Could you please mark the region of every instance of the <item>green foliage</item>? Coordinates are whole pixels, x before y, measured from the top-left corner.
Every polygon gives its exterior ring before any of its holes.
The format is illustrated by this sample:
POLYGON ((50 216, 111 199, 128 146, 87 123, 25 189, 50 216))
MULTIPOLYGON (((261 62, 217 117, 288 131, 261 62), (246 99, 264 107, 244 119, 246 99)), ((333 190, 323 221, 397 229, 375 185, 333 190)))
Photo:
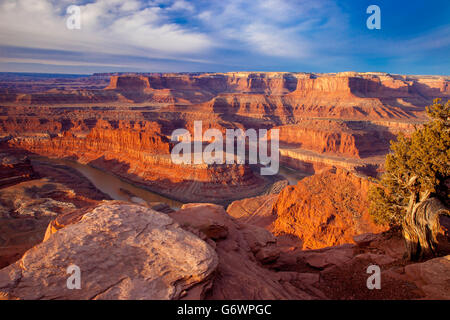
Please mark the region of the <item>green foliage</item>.
POLYGON ((445 105, 441 104, 441 100, 437 98, 432 106, 427 107, 427 114, 431 120, 418 129, 409 137, 399 134, 395 142, 391 141, 391 153, 386 156, 385 171, 378 183, 369 190, 370 207, 369 211, 377 223, 387 223, 393 226, 400 226, 407 210, 410 199, 417 201, 424 200, 431 195, 441 198, 444 202, 448 202, 449 197, 446 182, 450 175, 450 133, 449 129, 450 109, 450 99, 445 105))

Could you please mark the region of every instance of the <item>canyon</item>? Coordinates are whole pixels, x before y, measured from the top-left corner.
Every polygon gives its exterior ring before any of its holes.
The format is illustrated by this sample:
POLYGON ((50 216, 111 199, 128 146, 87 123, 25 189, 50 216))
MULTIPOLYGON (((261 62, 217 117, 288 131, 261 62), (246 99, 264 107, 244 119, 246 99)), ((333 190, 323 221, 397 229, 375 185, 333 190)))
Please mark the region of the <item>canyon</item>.
POLYGON ((59 134, 68 130, 87 134, 101 120, 111 121, 154 122, 158 124, 162 135, 169 136, 174 129, 185 128, 193 132, 193 121, 202 121, 206 129, 215 128, 223 131, 227 128, 280 129, 281 153, 282 162, 311 173, 336 165, 365 172, 372 171, 383 164, 383 156, 388 151, 389 141, 400 131, 408 133, 425 120, 424 107, 430 104, 434 98, 446 98, 450 95, 449 78, 442 76, 409 76, 372 73, 344 73, 332 74, 235 72, 223 74, 101 74, 77 79, 55 80, 56 84, 47 83, 36 93, 40 80, 31 81, 27 79, 4 81, 0 94, 1 130, 3 134, 12 133, 20 126, 20 132, 59 134), (93 86, 96 82, 104 87, 93 86))
POLYGON ((28 74, 0 74, 0 299, 381 299, 450 299, 449 222, 442 221, 440 235, 442 246, 439 257, 414 264, 403 259, 404 244, 397 230, 375 224, 368 213, 368 191, 372 178, 380 176, 390 144, 400 132, 408 135, 426 121, 425 109, 436 97, 447 101, 450 96, 450 77, 347 72, 328 74, 277 72, 232 72, 228 73, 114 73, 79 76, 35 76, 28 74), (174 143, 170 138, 174 129, 186 129, 193 135, 195 121, 202 121, 204 131, 213 127, 223 133, 228 129, 256 129, 279 130, 280 172, 272 176, 260 175, 260 164, 176 164, 170 159, 174 143), (67 290, 65 269, 68 258, 84 270, 83 290, 67 290), (382 267, 383 290, 367 290, 365 268, 372 263, 382 267), (111 183, 120 184, 113 193, 101 188, 89 174, 83 174, 79 166, 84 165, 113 178, 111 183), (133 261, 128 266, 121 261, 133 261))

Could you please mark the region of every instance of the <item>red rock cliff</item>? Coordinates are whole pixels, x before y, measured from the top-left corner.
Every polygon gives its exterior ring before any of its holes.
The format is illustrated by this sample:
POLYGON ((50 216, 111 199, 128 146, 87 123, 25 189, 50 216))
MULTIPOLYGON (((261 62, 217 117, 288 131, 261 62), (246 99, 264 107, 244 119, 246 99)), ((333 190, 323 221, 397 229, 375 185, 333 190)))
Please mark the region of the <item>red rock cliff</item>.
POLYGON ((178 165, 173 163, 170 156, 172 144, 161 132, 160 124, 149 122, 106 121, 99 120, 96 125, 88 134, 74 133, 67 131, 57 136, 46 135, 17 137, 8 142, 14 147, 23 149, 45 156, 61 158, 70 158, 108 171, 132 181, 146 186, 157 192, 182 201, 212 202, 223 203, 239 198, 256 195, 264 191, 267 182, 255 176, 250 168, 245 165, 178 165))
POLYGON ((350 122, 323 120, 306 120, 294 125, 286 125, 273 128, 279 130, 279 134, 280 142, 308 150, 323 154, 339 155, 345 157, 357 158, 370 155, 388 153, 389 141, 394 138, 394 135, 384 128, 362 122, 350 122))
POLYGON ((289 186, 284 189, 273 207, 273 212, 278 216, 273 225, 273 231, 277 234, 289 234, 299 237, 303 242, 303 249, 315 249, 347 243, 352 243, 354 235, 370 232, 378 232, 385 229, 375 225, 368 214, 367 209, 368 205, 367 194, 369 184, 367 180, 359 178, 346 171, 338 169, 334 172, 329 171, 303 179, 295 186, 289 186))

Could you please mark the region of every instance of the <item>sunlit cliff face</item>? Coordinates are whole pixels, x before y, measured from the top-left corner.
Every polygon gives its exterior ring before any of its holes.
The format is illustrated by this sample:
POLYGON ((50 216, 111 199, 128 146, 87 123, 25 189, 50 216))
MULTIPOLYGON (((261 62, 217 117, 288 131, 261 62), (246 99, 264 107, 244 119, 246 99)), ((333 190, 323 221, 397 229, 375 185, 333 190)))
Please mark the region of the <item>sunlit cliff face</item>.
MULTIPOLYGON (((425 121, 424 108, 434 97, 450 97, 448 77, 429 76, 425 77, 351 72, 335 74, 233 72, 235 73, 93 75, 88 77, 37 79, 8 77, 0 89, 0 218, 2 222, 0 264, 8 274, 0 283, 0 293, 7 287, 6 297, 54 297, 50 291, 66 280, 63 274, 53 274, 45 286, 38 281, 41 263, 55 263, 66 269, 59 244, 66 243, 83 275, 90 263, 84 252, 95 255, 98 265, 109 264, 111 255, 123 255, 137 263, 138 268, 116 267, 102 271, 108 278, 86 294, 99 298, 178 298, 182 297, 213 298, 321 299, 342 297, 379 298, 381 293, 367 290, 365 269, 371 263, 392 271, 393 279, 385 282, 389 298, 431 297, 432 293, 392 289, 424 285, 406 272, 398 276, 392 266, 403 265, 404 244, 396 234, 378 234, 388 227, 375 225, 367 211, 368 176, 376 177, 383 171, 384 157, 389 151, 389 143, 399 131, 408 134, 425 121), (126 291, 130 284, 151 279, 136 273, 141 262, 146 266, 142 269, 156 279, 164 279, 161 289, 142 293, 138 290, 126 291), (178 131, 189 138, 188 159, 201 155, 201 161, 176 162, 172 156, 180 141, 172 136, 178 131), (163 275, 149 267, 141 252, 128 249, 129 242, 136 244, 169 272, 163 275), (186 279, 183 269, 186 249, 190 252, 188 268, 199 272, 186 283, 179 281, 172 285, 169 279, 186 279), (221 142, 223 161, 206 161, 213 142, 221 142), (170 252, 152 237, 168 233, 176 235, 170 252), (71 242, 75 234, 89 238, 93 229, 99 238, 85 247, 71 242), (23 270, 24 289, 8 276, 23 270), (276 174, 264 175, 261 170, 278 160, 276 174), (269 150, 266 163, 259 162, 264 145, 269 150), (108 282, 125 273, 128 277, 115 285, 108 282), (102 247, 103 240, 113 243, 114 253, 102 247), (58 258, 42 259, 41 254, 52 251, 58 258), (227 132, 233 135, 233 147, 227 149, 227 132), (337 284, 335 279, 352 279, 351 285, 337 284), (37 246, 25 262, 22 257, 32 246, 37 246), (267 144, 260 144, 260 132, 267 133, 267 144), (78 166, 98 170, 93 175, 78 166), (208 296, 201 290, 190 290, 192 286, 209 291, 208 296), (241 132, 247 140, 234 139, 241 132), (104 286, 116 288, 105 293, 104 286), (114 184, 112 192, 105 184, 114 184), (106 176, 103 184, 95 183, 106 176), (146 228, 153 228, 151 237, 146 228), (119 297, 116 292, 126 292, 119 297)), ((96 281, 93 273, 87 275, 87 281, 96 281)))

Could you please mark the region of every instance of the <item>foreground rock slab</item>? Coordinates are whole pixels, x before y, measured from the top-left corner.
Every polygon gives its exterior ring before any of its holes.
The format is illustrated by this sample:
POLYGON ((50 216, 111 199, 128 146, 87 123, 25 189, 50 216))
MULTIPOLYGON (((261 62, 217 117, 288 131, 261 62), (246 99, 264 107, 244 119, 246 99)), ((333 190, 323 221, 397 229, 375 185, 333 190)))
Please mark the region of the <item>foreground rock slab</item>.
POLYGON ((16 298, 23 299, 178 299, 189 294, 188 290, 194 288, 194 294, 191 298, 200 298, 218 264, 218 257, 212 247, 191 233, 184 230, 168 216, 150 209, 135 205, 106 203, 83 215, 79 222, 66 226, 50 236, 47 240, 26 252, 22 259, 0 271, 0 296, 12 299, 16 298), (77 265, 81 271, 81 289, 67 289, 67 280, 70 276, 65 270, 71 265, 77 265))
POLYGON ((270 232, 257 226, 241 224, 235 219, 228 215, 222 206, 211 204, 185 204, 182 209, 171 215, 173 219, 178 221, 185 229, 199 232, 199 236, 204 236, 208 242, 212 241, 219 259, 219 263, 212 287, 206 298, 215 300, 232 299, 255 300, 294 299, 315 299, 323 297, 313 293, 308 292, 301 288, 297 287, 290 283, 290 279, 285 279, 278 273, 267 268, 264 264, 275 261, 278 257, 279 253, 275 246, 275 238, 270 232))
POLYGON ((407 266, 403 269, 392 271, 394 270, 388 270, 385 274, 393 278, 409 281, 415 284, 419 289, 424 299, 450 300, 450 255, 439 257, 420 263, 412 264, 407 266))

